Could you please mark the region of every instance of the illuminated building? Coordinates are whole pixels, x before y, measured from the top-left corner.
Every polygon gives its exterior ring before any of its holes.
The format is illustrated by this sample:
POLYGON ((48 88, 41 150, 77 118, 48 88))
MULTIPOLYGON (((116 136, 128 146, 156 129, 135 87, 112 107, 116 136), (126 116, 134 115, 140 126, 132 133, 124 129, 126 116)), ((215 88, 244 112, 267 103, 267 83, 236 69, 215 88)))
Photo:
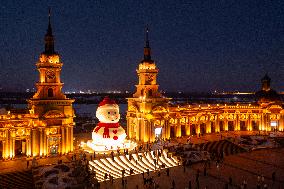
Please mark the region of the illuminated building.
POLYGON ((139 65, 137 72, 139 80, 135 94, 133 94, 133 98, 128 98, 127 125, 127 134, 130 139, 137 139, 135 140, 146 142, 155 140, 155 129, 159 130, 162 126, 162 138, 169 138, 170 134, 170 128, 168 123, 165 122, 169 121, 168 116, 168 103, 171 98, 166 98, 161 95, 158 90, 157 79, 158 70, 155 63, 151 57, 151 49, 149 43, 148 32, 147 28, 146 35, 146 43, 144 49, 144 58, 139 65))
POLYGON ((127 134, 129 138, 139 141, 146 142, 154 142, 156 137, 167 139, 176 137, 218 132, 233 131, 270 131, 275 130, 284 131, 284 114, 283 103, 277 93, 269 87, 271 79, 266 75, 262 80, 262 90, 254 94, 258 98, 257 103, 253 102, 246 104, 221 104, 173 105, 169 103, 170 99, 163 97, 158 91, 158 86, 156 80, 158 70, 154 62, 151 58, 151 50, 149 45, 148 32, 147 30, 146 39, 146 45, 144 49, 144 57, 137 70, 139 81, 136 87, 137 89, 132 98, 128 98, 127 123, 127 134))
POLYGON ((73 128, 74 124, 73 120, 74 116, 74 111, 72 107, 74 100, 66 98, 66 96, 61 91, 63 84, 60 79, 60 74, 63 63, 60 60, 60 55, 54 51, 54 39, 50 22, 50 14, 47 32, 45 36, 45 51, 40 56, 39 60, 36 65, 39 72, 39 80, 36 84, 37 91, 32 98, 28 100, 28 109, 24 110, 14 110, 6 112, 2 112, 0 115, 0 140, 1 156, 5 159, 12 158, 16 155, 37 156, 45 156, 51 154, 64 154, 73 151, 73 128))

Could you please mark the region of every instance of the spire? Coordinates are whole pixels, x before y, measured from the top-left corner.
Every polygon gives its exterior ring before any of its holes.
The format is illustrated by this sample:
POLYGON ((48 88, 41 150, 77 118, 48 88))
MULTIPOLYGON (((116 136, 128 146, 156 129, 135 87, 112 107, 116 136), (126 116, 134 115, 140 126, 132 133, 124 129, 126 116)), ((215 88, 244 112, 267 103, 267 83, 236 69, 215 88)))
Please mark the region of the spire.
POLYGON ((48 18, 48 24, 47 35, 52 36, 52 31, 50 18, 51 16, 51 10, 49 7, 48 18))
POLYGON ((151 57, 151 49, 149 43, 149 30, 147 26, 146 29, 146 43, 144 49, 144 61, 148 61, 152 62, 151 57))
POLYGON ((53 54, 54 52, 54 38, 52 33, 51 20, 51 10, 49 7, 48 18, 48 27, 47 32, 45 36, 45 49, 44 53, 47 54, 53 54))
POLYGON ((268 75, 268 73, 264 74, 266 75, 261 79, 262 86, 262 90, 267 91, 271 90, 270 89, 270 85, 271 79, 268 75))

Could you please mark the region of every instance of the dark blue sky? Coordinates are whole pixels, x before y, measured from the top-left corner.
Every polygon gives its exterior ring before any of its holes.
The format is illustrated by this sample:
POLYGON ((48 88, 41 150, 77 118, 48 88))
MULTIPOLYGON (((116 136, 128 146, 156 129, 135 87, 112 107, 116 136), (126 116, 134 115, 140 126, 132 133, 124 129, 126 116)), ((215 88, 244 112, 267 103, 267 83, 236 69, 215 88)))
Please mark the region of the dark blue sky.
POLYGON ((183 91, 202 92, 215 90, 222 91, 238 90, 243 91, 254 91, 260 89, 260 79, 267 71, 272 79, 272 87, 279 91, 284 91, 283 81, 284 61, 284 0, 264 1, 249 0, 187 1, 176 1, 172 0, 154 1, 131 0, 115 1, 101 1, 85 0, 71 1, 67 0, 55 1, 23 1, 1 0, 0 7, 0 64, 1 68, 0 87, 11 90, 30 88, 34 87, 34 82, 38 80, 38 75, 35 64, 44 48, 43 38, 46 32, 48 19, 47 14, 49 5, 52 9, 52 21, 53 31, 56 38, 55 49, 60 53, 63 63, 62 79, 65 84, 63 90, 82 89, 106 90, 113 89, 134 91, 137 80, 136 69, 143 55, 145 25, 149 24, 150 32, 150 41, 153 57, 159 69, 158 81, 161 89, 168 91, 183 91))

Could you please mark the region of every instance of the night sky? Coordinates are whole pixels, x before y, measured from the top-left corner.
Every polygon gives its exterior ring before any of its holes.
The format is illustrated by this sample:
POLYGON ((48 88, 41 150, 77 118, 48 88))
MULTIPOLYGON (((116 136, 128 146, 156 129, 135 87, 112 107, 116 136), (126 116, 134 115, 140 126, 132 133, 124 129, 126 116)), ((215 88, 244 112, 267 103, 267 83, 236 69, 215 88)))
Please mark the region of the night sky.
POLYGON ((63 63, 62 80, 65 84, 64 91, 89 89, 98 91, 115 90, 128 90, 133 93, 137 81, 136 69, 143 56, 145 26, 148 25, 150 29, 150 45, 152 49, 152 56, 159 68, 158 81, 161 90, 170 91, 203 92, 216 91, 255 91, 260 89, 260 80, 267 72, 272 79, 272 87, 278 91, 284 91, 284 0, 266 0, 240 0, 232 1, 228 0, 208 1, 176 1, 172 0, 150 1, 135 0, 107 1, 79 0, 75 1, 64 0, 58 1, 23 1, 1 0, 0 5, 0 89, 5 90, 23 90, 34 87, 35 83, 39 79, 35 64, 40 54, 44 49, 44 36, 46 32, 48 21, 48 7, 51 7, 52 15, 51 21, 55 38, 55 49, 61 56, 63 63))

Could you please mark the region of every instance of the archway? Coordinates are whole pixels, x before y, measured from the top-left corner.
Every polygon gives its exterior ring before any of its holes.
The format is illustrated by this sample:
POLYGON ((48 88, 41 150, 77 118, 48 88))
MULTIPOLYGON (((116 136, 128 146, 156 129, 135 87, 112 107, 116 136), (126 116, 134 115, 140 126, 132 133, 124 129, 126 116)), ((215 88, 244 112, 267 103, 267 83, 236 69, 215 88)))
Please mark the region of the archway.
POLYGON ((205 134, 206 132, 206 125, 207 124, 204 123, 200 124, 200 132, 201 134, 205 134))
POLYGON ((228 131, 234 131, 234 121, 228 121, 228 131))
POLYGON ((215 123, 211 122, 210 125, 211 123, 211 133, 215 133, 216 132, 215 129, 215 123))
POLYGON ((224 127, 224 122, 222 121, 219 122, 220 132, 221 132, 225 130, 224 127))
POLYGON ((59 149, 59 142, 60 138, 58 137, 53 136, 49 136, 48 139, 48 146, 49 154, 54 155, 52 154, 57 154, 59 149))
POLYGON ((185 125, 181 125, 181 136, 186 136, 186 129, 185 125))
POLYGON ((252 130, 255 131, 259 131, 259 128, 258 121, 252 121, 251 125, 252 123, 252 130))
POLYGON ((26 154, 26 139, 16 139, 15 142, 15 152, 14 150, 15 154, 15 157, 20 157, 26 154))
POLYGON ((170 129, 170 138, 175 138, 176 135, 174 134, 176 134, 175 131, 176 130, 176 126, 171 126, 170 129))
POLYGON ((190 127, 190 131, 191 135, 196 135, 196 124, 191 124, 190 127))
POLYGON ((48 97, 53 97, 54 96, 53 91, 52 87, 51 89, 50 87, 48 90, 48 97))
POLYGON ((246 131, 247 130, 246 125, 246 121, 240 121, 240 130, 242 131, 246 131))

